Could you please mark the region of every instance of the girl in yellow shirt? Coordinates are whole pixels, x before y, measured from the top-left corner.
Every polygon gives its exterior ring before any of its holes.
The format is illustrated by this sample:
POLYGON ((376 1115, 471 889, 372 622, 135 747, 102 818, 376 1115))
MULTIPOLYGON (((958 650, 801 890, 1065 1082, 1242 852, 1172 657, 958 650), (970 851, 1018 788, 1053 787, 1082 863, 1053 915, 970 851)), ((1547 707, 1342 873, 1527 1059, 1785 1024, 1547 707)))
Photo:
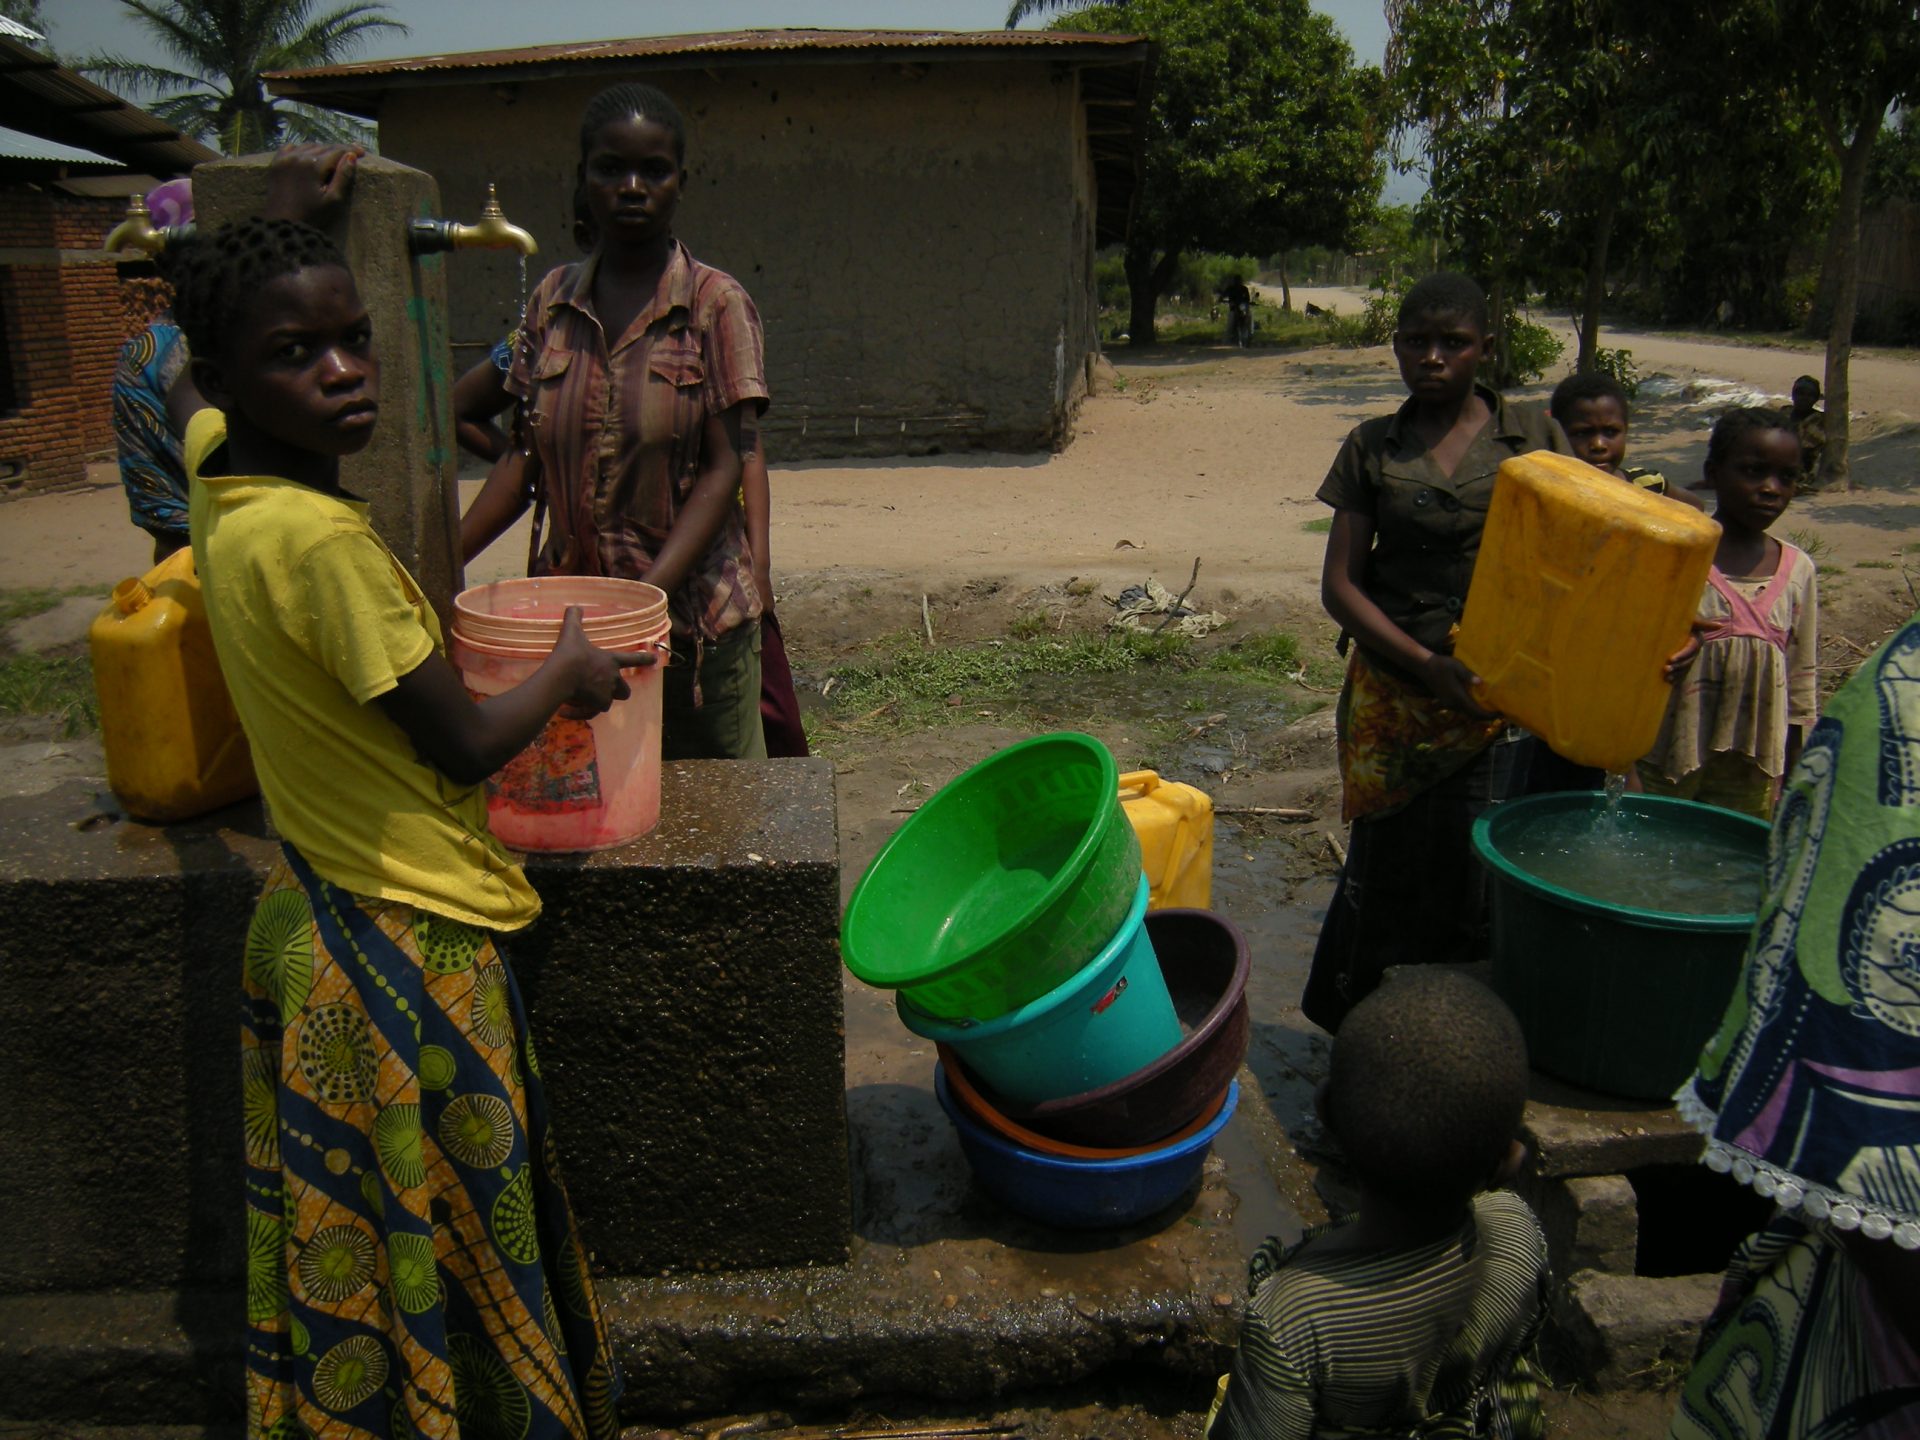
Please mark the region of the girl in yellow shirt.
MULTIPOLYGON (((246 1162, 248 1434, 491 1434, 612 1440, 618 1378, 557 1166, 525 1010, 495 934, 523 928, 539 911, 523 873, 487 832, 481 781, 523 749, 561 706, 595 714, 628 692, 620 673, 653 658, 593 649, 572 613, 553 656, 521 688, 476 703, 444 657, 438 625, 416 584, 370 528, 365 504, 340 488, 339 459, 366 446, 378 416, 379 366, 367 314, 343 257, 321 232, 284 220, 246 220, 195 241, 176 302, 206 409, 189 424, 190 533, 216 644, 284 849, 251 923, 245 955, 242 1069, 246 1162)), ((332 151, 318 167, 327 197, 337 201, 351 178, 352 156, 332 151)))

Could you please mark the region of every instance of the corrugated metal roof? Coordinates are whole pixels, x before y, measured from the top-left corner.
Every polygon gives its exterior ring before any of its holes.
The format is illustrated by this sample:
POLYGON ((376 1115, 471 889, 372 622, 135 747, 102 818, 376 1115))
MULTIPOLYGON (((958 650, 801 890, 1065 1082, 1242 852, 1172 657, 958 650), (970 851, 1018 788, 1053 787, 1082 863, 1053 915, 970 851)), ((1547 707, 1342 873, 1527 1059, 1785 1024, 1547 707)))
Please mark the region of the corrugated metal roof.
POLYGON ((0 35, 28 41, 44 41, 46 37, 22 23, 0 14, 0 35))
POLYGON ((118 161, 86 150, 64 145, 6 127, 0 127, 0 158, 70 165, 98 166, 114 169, 126 168, 118 161))
POLYGON ((174 127, 16 40, 0 34, 0 124, 63 145, 87 149, 118 164, 159 177, 177 175, 206 160, 217 158, 216 151, 181 135, 174 127))
POLYGON ((398 84, 448 82, 501 71, 726 58, 733 61, 855 58, 850 52, 910 56, 915 60, 978 58, 1009 51, 1036 51, 1058 60, 1128 61, 1144 59, 1148 42, 1136 36, 1044 31, 950 31, 791 29, 760 29, 702 34, 603 39, 532 47, 365 61, 265 75, 272 92, 328 105, 377 119, 379 93, 398 84))

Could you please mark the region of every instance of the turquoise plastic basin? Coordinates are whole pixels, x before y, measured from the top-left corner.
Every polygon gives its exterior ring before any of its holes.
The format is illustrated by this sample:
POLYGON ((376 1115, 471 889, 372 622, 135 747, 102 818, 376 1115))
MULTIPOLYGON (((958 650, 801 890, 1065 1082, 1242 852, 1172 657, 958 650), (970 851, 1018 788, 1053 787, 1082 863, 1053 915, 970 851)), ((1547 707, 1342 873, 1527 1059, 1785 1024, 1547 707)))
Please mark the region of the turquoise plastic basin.
POLYGON ((1092 961, 1064 985, 1009 1013, 981 1023, 950 1022, 923 1014, 903 995, 895 999, 901 1022, 916 1034, 951 1046, 994 1091, 1018 1101, 1035 1103, 1096 1089, 1149 1065, 1181 1044, 1183 1033, 1145 924, 1149 885, 1144 873, 1137 880, 1134 903, 1120 929, 1092 961))

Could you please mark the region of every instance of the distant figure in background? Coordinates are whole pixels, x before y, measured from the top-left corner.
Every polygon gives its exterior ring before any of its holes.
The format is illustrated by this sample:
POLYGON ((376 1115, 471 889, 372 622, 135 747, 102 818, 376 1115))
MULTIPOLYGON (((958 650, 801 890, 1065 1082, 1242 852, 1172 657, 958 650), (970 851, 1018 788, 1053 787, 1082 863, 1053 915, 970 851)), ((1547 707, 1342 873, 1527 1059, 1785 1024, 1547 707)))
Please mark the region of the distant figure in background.
MULTIPOLYGON (((113 423, 120 475, 134 523, 153 537, 155 564, 188 545, 188 482, 182 446, 186 418, 203 405, 188 373, 189 349, 173 317, 171 300, 166 310, 121 348, 112 385, 113 423)), ((185 225, 193 219, 191 182, 183 178, 166 182, 148 193, 145 202, 155 228, 185 225)), ((153 260, 162 280, 172 288, 181 251, 172 247, 162 250, 153 260)))
POLYGON ((1229 318, 1228 343, 1244 346, 1250 343, 1252 332, 1252 292, 1242 277, 1231 273, 1217 292, 1217 298, 1227 303, 1229 318))
POLYGON ((1812 375, 1804 375, 1796 379, 1791 389, 1791 418, 1800 442, 1802 477, 1801 488, 1809 492, 1817 488, 1819 470, 1825 447, 1825 411, 1818 406, 1823 397, 1821 383, 1812 375))

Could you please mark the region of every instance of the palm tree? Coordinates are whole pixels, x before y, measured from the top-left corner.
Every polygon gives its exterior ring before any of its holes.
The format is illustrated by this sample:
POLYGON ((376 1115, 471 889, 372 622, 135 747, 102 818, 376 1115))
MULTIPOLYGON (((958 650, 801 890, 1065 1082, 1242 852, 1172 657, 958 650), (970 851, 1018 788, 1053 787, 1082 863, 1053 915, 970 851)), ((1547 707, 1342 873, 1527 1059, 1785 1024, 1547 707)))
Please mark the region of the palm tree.
POLYGON ((132 17, 158 44, 173 66, 153 65, 119 55, 97 54, 75 62, 75 68, 132 95, 158 96, 147 108, 183 133, 231 154, 251 153, 289 141, 371 141, 370 130, 331 111, 277 100, 268 94, 261 77, 266 72, 338 63, 375 31, 407 32, 407 26, 386 16, 389 5, 372 0, 355 0, 316 17, 313 0, 119 0, 132 17))

